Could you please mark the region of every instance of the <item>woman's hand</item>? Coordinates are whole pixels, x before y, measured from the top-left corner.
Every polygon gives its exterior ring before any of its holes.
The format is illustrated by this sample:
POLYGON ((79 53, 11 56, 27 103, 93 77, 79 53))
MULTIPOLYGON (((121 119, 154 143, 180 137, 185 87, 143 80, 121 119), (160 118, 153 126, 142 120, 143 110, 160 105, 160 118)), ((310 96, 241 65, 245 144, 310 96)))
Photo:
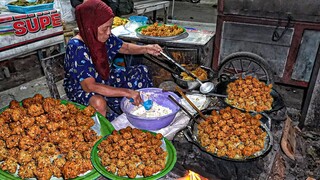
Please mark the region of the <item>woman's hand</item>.
POLYGON ((159 53, 163 50, 162 49, 158 44, 148 44, 150 45, 145 45, 146 51, 148 52, 145 52, 154 56, 157 56, 161 54, 159 53))
POLYGON ((130 91, 130 97, 127 98, 132 98, 134 101, 132 103, 137 106, 141 104, 142 104, 142 100, 140 94, 140 92, 139 91, 131 90, 130 91))

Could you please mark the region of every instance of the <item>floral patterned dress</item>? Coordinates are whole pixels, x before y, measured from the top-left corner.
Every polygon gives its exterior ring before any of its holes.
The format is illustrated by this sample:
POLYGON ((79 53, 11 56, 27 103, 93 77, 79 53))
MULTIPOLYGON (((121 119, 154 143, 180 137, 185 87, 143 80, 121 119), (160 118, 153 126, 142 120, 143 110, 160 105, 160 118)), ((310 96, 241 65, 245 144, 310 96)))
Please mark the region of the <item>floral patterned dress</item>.
MULTIPOLYGON (((123 41, 112 34, 111 34, 109 38, 106 43, 107 51, 110 67, 109 79, 104 81, 95 69, 90 55, 89 48, 85 45, 83 41, 74 38, 69 41, 66 48, 66 53, 64 63, 65 76, 63 85, 65 90, 66 94, 70 101, 76 102, 87 106, 91 97, 97 93, 92 92, 86 93, 82 88, 80 82, 85 79, 90 77, 94 77, 97 83, 100 83, 116 87, 135 89, 145 88, 154 86, 147 68, 144 65, 130 66, 119 68, 114 67, 112 62, 122 45, 123 41)), ((107 117, 111 122, 115 118, 122 113, 120 108, 120 104, 122 97, 114 98, 109 97, 105 97, 109 110, 107 117)))

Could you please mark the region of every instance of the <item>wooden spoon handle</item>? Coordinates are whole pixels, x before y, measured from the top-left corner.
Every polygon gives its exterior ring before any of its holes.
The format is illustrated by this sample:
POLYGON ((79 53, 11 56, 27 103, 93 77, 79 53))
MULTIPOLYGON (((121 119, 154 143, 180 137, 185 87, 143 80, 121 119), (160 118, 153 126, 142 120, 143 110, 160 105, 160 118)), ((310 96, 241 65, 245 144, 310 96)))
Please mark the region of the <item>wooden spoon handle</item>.
POLYGON ((177 85, 175 88, 178 93, 184 98, 185 98, 188 103, 199 113, 200 117, 204 119, 205 120, 206 118, 203 114, 192 102, 183 92, 182 89, 180 89, 177 85))

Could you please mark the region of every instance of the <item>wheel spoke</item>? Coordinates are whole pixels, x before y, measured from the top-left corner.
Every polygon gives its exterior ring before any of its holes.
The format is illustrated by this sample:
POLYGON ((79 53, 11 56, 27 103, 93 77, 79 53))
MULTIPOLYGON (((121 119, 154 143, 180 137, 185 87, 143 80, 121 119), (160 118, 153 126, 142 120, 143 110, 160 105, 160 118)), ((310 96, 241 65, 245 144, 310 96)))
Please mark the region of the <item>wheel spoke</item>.
POLYGON ((231 74, 235 74, 234 70, 230 69, 224 69, 224 71, 231 74))
POLYGON ((248 69, 247 70, 249 71, 252 61, 249 61, 248 69))
POLYGON ((231 64, 233 68, 236 73, 237 75, 238 73, 238 72, 233 63, 234 62, 229 63, 231 64))
POLYGON ((229 65, 228 63, 227 68, 230 69, 232 68, 230 63, 229 65))
POLYGON ((265 73, 263 76, 259 76, 259 80, 261 77, 261 79, 266 78, 267 80, 267 75, 265 73))
POLYGON ((242 61, 242 59, 240 59, 240 62, 241 72, 244 72, 242 61))

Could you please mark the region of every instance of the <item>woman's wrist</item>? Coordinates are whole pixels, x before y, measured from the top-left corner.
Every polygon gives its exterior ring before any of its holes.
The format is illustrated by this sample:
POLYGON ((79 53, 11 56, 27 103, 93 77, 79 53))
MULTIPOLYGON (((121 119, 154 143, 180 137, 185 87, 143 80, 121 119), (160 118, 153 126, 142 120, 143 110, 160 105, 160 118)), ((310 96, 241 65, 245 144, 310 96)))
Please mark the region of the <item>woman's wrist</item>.
POLYGON ((144 51, 146 51, 142 54, 148 54, 148 45, 145 45, 144 47, 144 51))
POLYGON ((135 91, 131 89, 124 89, 125 96, 124 94, 124 96, 128 98, 131 98, 132 96, 132 91, 135 91))

